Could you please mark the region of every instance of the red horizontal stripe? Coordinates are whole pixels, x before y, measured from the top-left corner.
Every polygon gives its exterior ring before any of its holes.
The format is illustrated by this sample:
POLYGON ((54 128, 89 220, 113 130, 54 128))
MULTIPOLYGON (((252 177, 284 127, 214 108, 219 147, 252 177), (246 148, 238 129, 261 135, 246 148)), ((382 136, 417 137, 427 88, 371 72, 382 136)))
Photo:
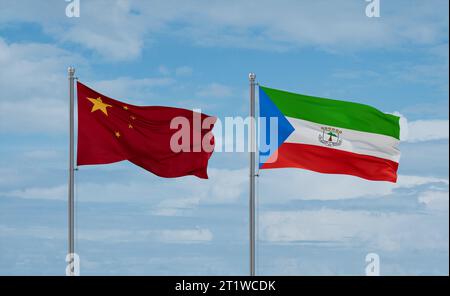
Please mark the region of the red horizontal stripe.
POLYGON ((397 176, 398 163, 390 160, 377 157, 353 153, 345 151, 312 145, 291 143, 283 143, 278 150, 260 169, 287 168, 300 168, 328 174, 344 174, 357 176, 368 180, 396 182, 397 176), (276 157, 275 161, 271 162, 276 157))

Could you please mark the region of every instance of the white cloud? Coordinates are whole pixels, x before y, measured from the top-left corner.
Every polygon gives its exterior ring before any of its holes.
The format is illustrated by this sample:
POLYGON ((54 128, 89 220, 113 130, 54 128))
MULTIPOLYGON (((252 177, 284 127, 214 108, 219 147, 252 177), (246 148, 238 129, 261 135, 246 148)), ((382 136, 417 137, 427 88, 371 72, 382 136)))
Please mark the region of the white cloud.
POLYGON ((67 22, 61 22, 65 25, 66 30, 60 30, 49 27, 55 24, 52 19, 42 21, 47 31, 58 37, 62 41, 69 43, 77 43, 100 54, 103 57, 114 60, 128 60, 136 58, 140 56, 145 43, 144 38, 149 28, 155 25, 151 19, 144 19, 144 16, 134 14, 130 1, 115 0, 117 1, 83 1, 82 6, 81 17, 67 26, 67 22))
POLYGON ((411 143, 417 142, 437 140, 449 140, 449 120, 419 120, 413 121, 408 123, 408 133, 407 142, 413 142, 411 143))
POLYGON ((175 72, 176 76, 191 76, 193 72, 193 69, 190 67, 186 66, 176 67, 175 72))
POLYGON ((1 68, 6 70, 0 72, 0 78, 1 100, 8 100, 12 102, 32 98, 49 98, 62 100, 61 96, 67 93, 67 66, 76 61, 81 65, 85 63, 80 57, 53 45, 42 43, 8 43, 0 38, 0 64, 1 68))
POLYGON ((25 133, 46 132, 55 132, 59 133, 68 131, 68 104, 60 100, 46 99, 31 99, 26 101, 0 100, 0 132, 21 132, 25 133))
POLYGON ((67 195, 68 189, 67 185, 58 185, 60 186, 48 187, 32 187, 19 190, 15 190, 7 192, 3 194, 10 197, 15 197, 27 199, 34 199, 57 200, 67 200, 67 195))
POLYGON ((392 114, 397 116, 401 119, 399 121, 400 129, 400 141, 406 141, 408 137, 408 121, 406 117, 402 114, 401 113, 396 111, 397 112, 392 113, 392 114))
POLYGON ((200 201, 200 197, 184 198, 178 198, 174 197, 174 198, 165 199, 158 203, 152 211, 151 209, 151 214, 161 216, 189 216, 189 211, 195 208, 199 205, 200 201))
POLYGON ((193 229, 171 230, 166 230, 158 231, 158 236, 161 241, 170 243, 177 242, 193 243, 194 242, 205 242, 210 241, 214 238, 212 232, 208 229, 203 229, 199 228, 197 229, 193 229))
POLYGON ((434 2, 425 4, 416 0, 413 6, 409 3, 382 4, 384 8, 383 22, 378 22, 366 17, 364 13, 366 3, 357 1, 334 2, 324 1, 287 1, 277 2, 261 0, 257 1, 229 1, 225 2, 211 1, 206 4, 181 3, 174 1, 167 1, 151 8, 145 5, 141 5, 142 14, 152 13, 150 9, 168 11, 176 3, 178 13, 169 16, 165 22, 170 28, 170 23, 175 20, 185 23, 183 29, 179 29, 179 37, 191 40, 197 44, 204 45, 254 48, 279 50, 307 46, 316 46, 324 48, 335 47, 356 49, 387 46, 407 42, 428 43, 439 39, 440 33, 445 32, 447 19, 445 13, 435 12, 434 7, 445 4, 445 2, 434 2), (433 17, 434 21, 430 21, 429 17, 433 17))
POLYGON ((41 226, 36 226, 28 227, 24 228, 12 227, 5 225, 0 225, 0 237, 6 238, 15 237, 25 237, 29 238, 32 237, 36 237, 50 239, 67 239, 67 233, 65 229, 59 228, 53 228, 41 226))
MULTIPOLYGON (((449 103, 448 99, 446 100, 436 101, 430 102, 426 102, 415 104, 405 106, 402 108, 402 112, 408 115, 415 116, 423 117, 424 119, 429 118, 449 118, 449 103)), ((448 69, 447 72, 448 74, 448 69)))
POLYGON ((85 62, 79 57, 52 45, 33 43, 24 44, 18 43, 7 43, 0 37, 0 67, 5 70, 0 72, 0 132, 60 132, 67 131, 68 106, 67 83, 67 77, 66 70, 68 65, 76 61, 82 66, 85 62))
POLYGON ((0 23, 21 22, 36 23, 41 25, 44 32, 55 38, 60 42, 80 44, 85 48, 92 50, 102 57, 115 60, 127 60, 139 57, 145 43, 144 38, 150 27, 155 30, 159 25, 144 16, 135 14, 130 1, 115 0, 111 1, 104 0, 96 1, 81 1, 80 18, 67 18, 65 14, 65 6, 68 4, 63 1, 60 5, 50 2, 38 3, 34 1, 10 1, 6 0, 1 2, 0 17, 0 23))
POLYGON ((448 6, 447 1, 399 1, 383 3, 383 15, 381 21, 368 18, 364 14, 366 3, 358 0, 341 2, 319 1, 287 1, 275 2, 267 0, 241 1, 210 1, 206 3, 180 2, 175 0, 155 1, 132 1, 110 0, 86 1, 82 3, 81 17, 75 20, 66 18, 62 6, 38 3, 34 1, 10 1, 2 1, 0 22, 36 22, 42 25, 45 32, 64 42, 80 44, 109 59, 124 60, 138 58, 147 44, 151 44, 154 39, 163 35, 180 39, 202 46, 219 46, 277 50, 285 50, 310 46, 336 50, 340 48, 355 50, 370 48, 382 48, 406 44, 429 44, 441 41, 447 29, 448 17, 446 13, 448 6), (436 10, 435 6, 443 9, 436 10))
POLYGON ((0 167, 0 186, 15 184, 16 182, 20 181, 22 176, 21 175, 16 169, 10 168, 6 168, 0 167))
POLYGON ((26 158, 34 160, 51 160, 60 159, 61 155, 60 151, 53 149, 36 149, 34 150, 29 150, 24 152, 23 155, 26 158))
MULTIPOLYGON (((76 238, 81 241, 90 241, 114 243, 123 242, 131 242, 154 241, 165 243, 202 243, 212 241, 213 237, 213 233, 207 228, 197 228, 191 229, 167 229, 145 230, 104 229, 81 229, 77 230, 76 238)), ((54 227, 48 227, 36 226, 25 228, 12 227, 4 225, 0 225, 0 237, 6 238, 15 237, 29 237, 52 239, 67 239, 67 234, 66 229, 54 227)))
POLYGON ((165 66, 164 65, 160 65, 158 68, 158 72, 163 75, 166 76, 170 74, 170 70, 165 66))
POLYGON ((153 92, 156 88, 168 86, 174 84, 174 79, 167 77, 139 78, 120 77, 116 79, 95 81, 88 84, 91 87, 107 96, 120 100, 125 100, 133 104, 148 104, 148 100, 154 95, 153 92))
POLYGON ((373 182, 361 179, 356 177, 343 175, 332 175, 322 174, 296 169, 285 169, 281 170, 266 170, 260 171, 259 190, 261 199, 266 202, 276 203, 288 200, 331 200, 350 199, 362 197, 370 197, 389 196, 399 189, 406 188, 412 188, 423 185, 430 184, 439 184, 448 185, 449 179, 417 176, 399 175, 397 183, 381 182, 373 182), (284 186, 279 186, 279 184, 287 184, 284 186))
POLYGON ((448 223, 443 223, 448 217, 448 210, 446 216, 437 216, 417 214, 383 213, 375 213, 367 211, 348 211, 324 209, 316 211, 271 211, 262 213, 260 219, 260 232, 262 240, 273 243, 282 243, 319 241, 328 243, 354 245, 362 242, 373 250, 381 250, 394 251, 410 249, 420 250, 425 248, 433 250, 448 250, 448 223))
MULTIPOLYGON (((190 209, 197 206, 201 203, 210 204, 223 204, 232 203, 238 200, 246 188, 247 180, 247 169, 232 170, 212 168, 208 171, 210 179, 206 181, 193 177, 188 177, 177 179, 159 179, 159 182, 152 182, 156 177, 147 172, 138 171, 128 174, 129 178, 134 175, 135 181, 126 181, 110 183, 106 182, 96 183, 79 181, 76 177, 76 198, 82 202, 90 201, 99 202, 137 202, 155 205, 152 212, 167 215, 172 212, 175 216, 181 210, 190 209)), ((47 199, 64 201, 67 197, 67 184, 47 187, 30 187, 0 193, 5 196, 29 199, 47 199)), ((83 172, 83 166, 77 175, 83 172)))
POLYGON ((449 185, 449 180, 444 178, 426 177, 422 176, 418 176, 400 175, 398 180, 398 184, 394 187, 397 188, 411 188, 428 184, 438 184, 449 185))
POLYGON ((210 178, 209 182, 199 182, 191 180, 181 180, 177 187, 174 191, 178 192, 169 198, 165 199, 158 203, 152 213, 157 215, 166 216, 188 215, 189 211, 197 207, 201 204, 227 204, 237 202, 245 191, 248 180, 246 177, 248 172, 247 169, 230 170, 226 169, 209 169, 208 173, 210 178), (180 192, 183 192, 184 198, 175 197, 180 196, 180 192))
POLYGON ((438 140, 444 140, 449 139, 449 120, 440 120, 432 119, 424 120, 408 121, 406 117, 399 112, 394 112, 393 114, 400 117, 400 140, 403 141, 412 143, 429 141, 438 140))
MULTIPOLYGON (((183 216, 190 215, 194 209, 203 204, 230 204, 235 203, 242 199, 247 191, 248 179, 248 172, 247 168, 232 170, 211 168, 209 172, 210 179, 206 181, 191 177, 181 178, 176 180, 164 179, 154 182, 154 177, 143 171, 127 172, 128 179, 133 181, 102 182, 96 183, 86 181, 77 177, 77 188, 76 192, 77 200, 84 202, 88 201, 112 203, 117 202, 135 202, 150 206, 149 212, 154 215, 169 216, 183 216), (152 186, 147 185, 151 182, 152 186)), ((265 170, 260 172, 258 194, 261 202, 269 204, 280 204, 293 200, 333 200, 380 197, 393 195, 397 190, 404 189, 414 190, 419 187, 425 185, 429 188, 447 188, 449 183, 448 179, 442 178, 400 175, 397 184, 393 184, 385 182, 371 182, 350 176, 318 174, 310 171, 285 169, 283 170, 265 170)), ((67 184, 47 187, 28 187, 2 192, 2 196, 30 199, 48 199, 65 201, 67 194, 67 184)), ((78 174, 85 175, 83 166, 78 174)))
POLYGON ((166 76, 170 76, 172 73, 172 71, 174 75, 178 77, 184 77, 191 76, 193 72, 193 70, 191 67, 187 66, 183 66, 177 67, 174 69, 173 70, 168 67, 164 65, 160 65, 158 68, 158 71, 161 75, 166 76))
POLYGON ((79 240, 97 241, 120 242, 131 242, 154 241, 165 243, 197 243, 208 242, 213 239, 213 234, 208 228, 196 228, 194 229, 169 229, 147 230, 135 230, 113 229, 100 229, 79 231, 77 236, 79 240))
POLYGON ((205 97, 217 98, 228 97, 232 95, 232 89, 229 87, 225 85, 217 83, 212 83, 208 85, 199 90, 197 93, 198 96, 205 97))
POLYGON ((429 209, 443 211, 448 211, 449 209, 449 192, 441 191, 426 191, 419 196, 418 200, 422 203, 429 209))

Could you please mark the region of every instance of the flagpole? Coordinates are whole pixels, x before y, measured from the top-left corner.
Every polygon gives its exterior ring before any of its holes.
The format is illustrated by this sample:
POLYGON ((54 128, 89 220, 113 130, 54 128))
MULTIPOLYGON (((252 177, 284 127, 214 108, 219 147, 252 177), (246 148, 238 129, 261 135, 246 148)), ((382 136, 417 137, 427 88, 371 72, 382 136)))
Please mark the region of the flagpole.
POLYGON ((69 125, 70 129, 69 144, 69 170, 68 193, 68 242, 69 266, 70 266, 69 273, 71 276, 75 275, 74 266, 74 255, 75 251, 74 244, 74 84, 75 76, 74 78, 75 71, 75 67, 68 67, 69 90, 70 106, 69 125))
POLYGON ((255 140, 255 127, 256 123, 255 118, 255 81, 256 77, 255 73, 249 73, 248 77, 250 84, 250 172, 249 177, 250 177, 249 200, 249 219, 250 251, 250 275, 253 276, 255 275, 255 213, 255 153, 256 149, 255 140))

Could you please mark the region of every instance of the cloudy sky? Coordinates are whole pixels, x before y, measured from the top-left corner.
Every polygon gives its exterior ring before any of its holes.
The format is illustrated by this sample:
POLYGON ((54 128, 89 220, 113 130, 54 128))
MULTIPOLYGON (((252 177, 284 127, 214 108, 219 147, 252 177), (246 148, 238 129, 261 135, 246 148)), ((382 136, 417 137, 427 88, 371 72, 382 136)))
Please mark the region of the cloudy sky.
MULTIPOLYGON (((291 169, 263 171, 258 180, 258 218, 257 273, 300 275, 344 274, 364 275, 366 253, 378 253, 381 263, 381 275, 449 274, 449 115, 448 0, 381 0, 381 18, 366 18, 364 0, 320 1, 295 0, 273 1, 170 1, 81 0, 80 18, 68 18, 65 13, 67 3, 63 0, 36 1, 0 0, 0 274, 64 274, 67 245, 67 201, 68 123, 67 66, 74 65, 80 81, 111 97, 140 105, 163 105, 200 109, 219 118, 248 115, 248 71, 256 72, 258 82, 266 86, 306 94, 365 103, 387 112, 399 114, 403 117, 399 180, 397 184, 365 181, 351 176, 326 175, 291 169)), ((195 178, 162 179, 125 162, 104 166, 80 167, 76 174, 76 249, 81 258, 81 274, 143 274, 147 275, 248 274, 248 156, 244 153, 215 153, 210 162, 209 181, 195 178)))

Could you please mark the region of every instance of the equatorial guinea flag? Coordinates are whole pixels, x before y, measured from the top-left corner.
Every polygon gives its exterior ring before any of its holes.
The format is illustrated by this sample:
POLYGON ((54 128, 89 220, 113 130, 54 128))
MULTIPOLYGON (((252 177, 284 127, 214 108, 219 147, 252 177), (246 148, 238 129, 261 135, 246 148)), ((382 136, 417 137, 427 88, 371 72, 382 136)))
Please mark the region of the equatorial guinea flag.
POLYGON ((159 176, 168 178, 192 175, 202 178, 208 178, 207 171, 208 161, 214 150, 214 137, 211 131, 217 118, 184 109, 158 106, 137 106, 112 99, 91 89, 78 81, 77 85, 78 107, 78 130, 77 165, 106 164, 127 160, 159 176), (172 125, 174 119, 178 119, 187 125, 186 142, 179 145, 176 134, 180 132, 178 124, 172 125), (177 147, 181 147, 181 150, 175 151, 170 143, 173 138, 177 140, 177 147))
POLYGON ((384 113, 372 107, 356 103, 309 96, 292 93, 260 86, 259 91, 260 113, 261 118, 277 117, 278 121, 278 149, 266 156, 266 160, 259 164, 261 169, 285 168, 300 168, 328 174, 344 174, 357 176, 369 180, 396 182, 400 155, 398 148, 400 135, 399 117, 384 113))

